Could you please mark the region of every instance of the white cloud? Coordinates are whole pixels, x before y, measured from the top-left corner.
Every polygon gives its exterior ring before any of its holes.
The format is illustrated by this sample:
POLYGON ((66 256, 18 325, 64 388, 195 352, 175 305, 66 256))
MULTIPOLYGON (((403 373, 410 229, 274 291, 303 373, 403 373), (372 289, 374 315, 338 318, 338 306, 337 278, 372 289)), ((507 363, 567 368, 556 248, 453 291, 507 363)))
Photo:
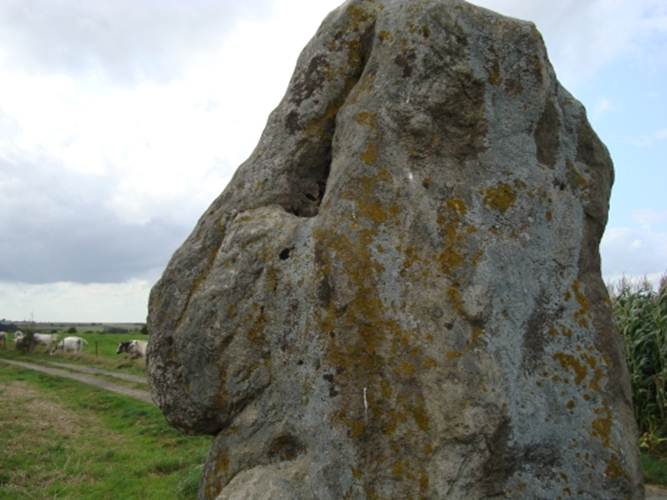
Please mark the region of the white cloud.
POLYGON ((614 110, 614 106, 612 102, 607 98, 603 97, 598 100, 595 105, 593 109, 593 116, 597 117, 614 110))
POLYGON ((633 145, 640 148, 649 148, 655 146, 655 145, 667 140, 667 128, 662 128, 653 132, 653 133, 636 138, 630 140, 629 142, 633 145))
POLYGON ((16 320, 55 321, 102 322, 144 322, 146 318, 147 300, 152 281, 142 280, 132 280, 124 283, 115 284, 103 283, 85 284, 66 282, 33 285, 29 284, 0 282, 0 317, 16 320))
POLYGON ((662 210, 638 210, 633 215, 636 225, 629 227, 608 227, 601 242, 602 266, 603 276, 607 282, 615 282, 624 276, 635 279, 647 276, 654 282, 662 275, 667 272, 667 233, 665 229, 667 218, 667 211, 662 210))
MULTIPOLYGON (((283 95, 299 53, 329 11, 339 5, 342 0, 256 0, 241 2, 157 0, 98 2, 32 0, 8 0, 0 4, 0 220, 5 236, 0 242, 0 271, 9 283, 0 284, 0 315, 24 320, 28 303, 38 319, 93 320, 143 320, 150 279, 144 277, 160 267, 256 144, 269 114, 283 95), (101 286, 70 281, 122 281, 101 286), (58 282, 53 285, 20 285, 16 282, 58 282)), ((560 78, 567 83, 589 78, 619 56, 633 51, 650 36, 666 30, 667 7, 662 0, 606 0, 547 2, 516 0, 481 0, 477 3, 514 16, 535 21, 543 34, 560 78)), ((650 234, 640 229, 611 229, 606 240, 605 268, 618 273, 657 268, 657 261, 644 267, 637 265, 646 252, 662 257, 659 233, 650 234)), ((595 108, 596 113, 610 112, 614 104, 602 97, 595 108)), ((651 144, 667 138, 667 129, 651 135, 651 144)))

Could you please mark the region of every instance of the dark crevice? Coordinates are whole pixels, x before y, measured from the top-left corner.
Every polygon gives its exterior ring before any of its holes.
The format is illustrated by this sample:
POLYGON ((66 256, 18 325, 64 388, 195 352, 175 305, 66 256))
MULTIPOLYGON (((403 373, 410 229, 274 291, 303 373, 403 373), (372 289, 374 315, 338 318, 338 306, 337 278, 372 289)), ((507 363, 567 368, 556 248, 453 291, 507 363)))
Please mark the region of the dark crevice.
POLYGON ((282 260, 286 260, 290 257, 290 253, 293 248, 294 247, 289 247, 291 248, 284 248, 279 254, 279 258, 282 260))
POLYGON ((290 135, 300 135, 290 174, 288 200, 283 206, 285 210, 299 217, 313 217, 318 215, 320 207, 326 192, 332 159, 332 145, 335 134, 337 115, 365 71, 374 41, 375 21, 371 21, 352 41, 339 44, 347 49, 348 67, 344 82, 337 82, 341 87, 327 100, 328 105, 322 107, 320 116, 305 122, 299 113, 301 103, 308 99, 317 100, 317 88, 322 89, 320 95, 324 96, 328 89, 323 88, 327 79, 322 79, 323 67, 330 71, 330 62, 321 54, 314 57, 306 68, 304 75, 290 90, 293 94, 292 103, 298 106, 287 113, 285 125, 290 135))
POLYGON ((270 462, 276 462, 293 460, 305 452, 305 447, 297 438, 291 435, 285 434, 274 439, 269 446, 267 454, 270 462))

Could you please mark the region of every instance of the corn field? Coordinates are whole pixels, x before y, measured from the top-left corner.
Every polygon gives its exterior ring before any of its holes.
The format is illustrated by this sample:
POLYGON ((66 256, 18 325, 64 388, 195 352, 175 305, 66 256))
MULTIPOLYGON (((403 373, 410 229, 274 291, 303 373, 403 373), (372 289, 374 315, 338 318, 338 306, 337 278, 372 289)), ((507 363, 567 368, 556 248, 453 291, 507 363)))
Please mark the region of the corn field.
POLYGON ((651 450, 664 449, 667 441, 666 395, 667 369, 667 276, 664 276, 657 291, 647 282, 636 285, 623 281, 611 289, 614 316, 617 328, 625 338, 626 356, 630 375, 635 415, 641 435, 640 442, 642 448, 651 450))

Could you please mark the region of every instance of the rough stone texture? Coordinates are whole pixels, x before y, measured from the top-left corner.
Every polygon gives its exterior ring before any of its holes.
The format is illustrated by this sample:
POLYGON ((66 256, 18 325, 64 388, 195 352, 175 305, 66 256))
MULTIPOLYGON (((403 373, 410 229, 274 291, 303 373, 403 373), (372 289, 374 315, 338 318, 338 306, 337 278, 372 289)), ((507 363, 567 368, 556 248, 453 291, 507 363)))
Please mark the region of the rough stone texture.
POLYGON ((621 337, 613 329, 606 287, 601 280, 598 246, 606 221, 613 171, 608 152, 589 126, 583 107, 558 83, 535 25, 505 17, 457 0, 351 0, 330 14, 300 57, 285 97, 270 117, 259 144, 172 259, 150 297, 148 366, 154 398, 173 425, 192 432, 216 434, 200 490, 201 498, 245 499, 440 498, 643 498, 635 431, 621 337))

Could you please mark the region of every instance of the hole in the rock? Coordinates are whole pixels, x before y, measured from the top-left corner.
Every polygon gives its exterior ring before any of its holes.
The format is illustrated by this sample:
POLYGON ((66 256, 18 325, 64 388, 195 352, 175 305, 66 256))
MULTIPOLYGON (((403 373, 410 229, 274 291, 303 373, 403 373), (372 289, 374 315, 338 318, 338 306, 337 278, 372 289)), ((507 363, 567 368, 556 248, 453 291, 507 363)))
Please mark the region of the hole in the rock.
POLYGON ((285 248, 279 253, 279 257, 281 260, 285 260, 289 258, 292 248, 285 248))
POLYGON ((317 201, 317 197, 309 193, 305 193, 306 198, 307 198, 312 201, 317 201))
POLYGON ((305 451, 304 447, 297 438, 291 435, 285 434, 274 439, 271 443, 268 450, 268 458, 274 461, 281 461, 292 460, 305 451))

